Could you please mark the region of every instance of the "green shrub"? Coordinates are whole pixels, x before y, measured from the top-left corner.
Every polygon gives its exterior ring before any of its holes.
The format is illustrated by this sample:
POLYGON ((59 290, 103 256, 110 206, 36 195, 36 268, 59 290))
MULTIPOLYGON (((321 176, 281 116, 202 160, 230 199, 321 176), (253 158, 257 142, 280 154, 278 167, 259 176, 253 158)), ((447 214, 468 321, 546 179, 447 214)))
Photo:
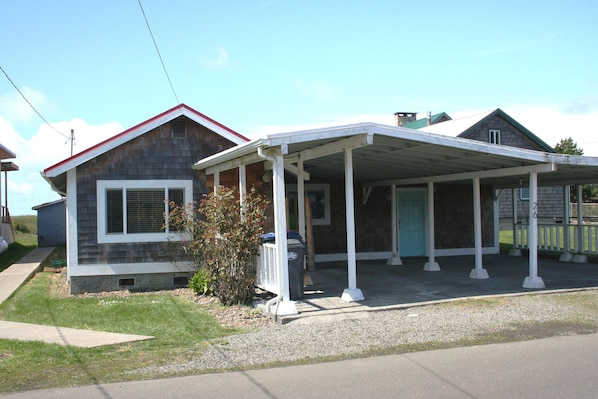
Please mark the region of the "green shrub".
POLYGON ((14 226, 15 230, 21 233, 26 234, 30 234, 31 232, 31 231, 28 226, 19 223, 14 226))
POLYGON ((206 195, 197 210, 193 204, 178 207, 175 203, 170 203, 169 226, 180 235, 183 251, 193 254, 198 270, 205 268, 210 273, 210 285, 217 297, 226 305, 251 302, 255 293, 256 262, 262 240, 263 227, 268 201, 253 189, 245 195, 242 202, 239 199, 239 194, 236 188, 219 187, 217 192, 206 195))
POLYGON ((212 278, 210 272, 206 268, 201 268, 195 273, 189 283, 189 287, 198 295, 213 295, 212 278))

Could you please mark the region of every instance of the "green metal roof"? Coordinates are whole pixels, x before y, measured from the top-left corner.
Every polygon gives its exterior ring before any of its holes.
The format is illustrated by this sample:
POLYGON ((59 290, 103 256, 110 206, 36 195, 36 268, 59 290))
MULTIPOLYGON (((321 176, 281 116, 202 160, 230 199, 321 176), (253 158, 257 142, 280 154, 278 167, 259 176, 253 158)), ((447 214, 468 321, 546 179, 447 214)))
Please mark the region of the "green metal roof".
MULTIPOLYGON (((427 126, 427 117, 425 118, 420 119, 404 124, 403 127, 414 129, 419 129, 424 127, 427 126)), ((444 112, 443 112, 432 115, 431 116, 430 124, 435 124, 440 119, 444 116, 450 120, 451 119, 449 115, 444 112)))

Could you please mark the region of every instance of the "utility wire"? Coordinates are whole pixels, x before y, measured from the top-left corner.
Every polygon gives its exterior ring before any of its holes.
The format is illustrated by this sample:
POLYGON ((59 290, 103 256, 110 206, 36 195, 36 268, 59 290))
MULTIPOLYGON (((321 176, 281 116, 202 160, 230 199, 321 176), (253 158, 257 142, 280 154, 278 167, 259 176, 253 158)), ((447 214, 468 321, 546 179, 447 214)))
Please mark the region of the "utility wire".
POLYGON ((141 0, 138 0, 139 5, 147 26, 156 50, 164 71, 171 88, 175 98, 177 104, 180 104, 174 88, 166 68, 160 52, 153 34, 149 23, 145 13, 142 5, 141 0))
POLYGON ((66 138, 70 140, 72 138, 64 134, 59 131, 44 118, 41 114, 32 104, 25 96, 16 85, 9 76, 4 69, 0 66, 0 69, 4 74, 8 80, 17 91, 23 98, 27 103, 36 113, 45 123, 57 133, 66 138))

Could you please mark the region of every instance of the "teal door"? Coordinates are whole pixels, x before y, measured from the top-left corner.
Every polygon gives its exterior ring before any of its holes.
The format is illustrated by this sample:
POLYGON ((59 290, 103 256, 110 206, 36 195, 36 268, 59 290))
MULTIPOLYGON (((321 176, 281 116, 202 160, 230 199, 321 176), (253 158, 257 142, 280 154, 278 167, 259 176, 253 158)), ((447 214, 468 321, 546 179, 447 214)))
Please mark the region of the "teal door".
POLYGON ((426 253, 425 236, 425 190, 421 189, 398 189, 398 197, 399 239, 400 256, 424 256, 426 253))

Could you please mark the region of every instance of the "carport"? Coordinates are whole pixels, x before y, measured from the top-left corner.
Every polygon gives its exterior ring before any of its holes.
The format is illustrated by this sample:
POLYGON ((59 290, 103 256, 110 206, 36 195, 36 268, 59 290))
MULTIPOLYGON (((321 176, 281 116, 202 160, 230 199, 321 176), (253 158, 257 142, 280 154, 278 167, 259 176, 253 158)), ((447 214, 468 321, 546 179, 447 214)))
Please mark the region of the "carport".
MULTIPOLYGON (((194 168, 214 176, 214 187, 219 186, 219 173, 238 167, 240 192, 245 193, 247 184, 245 166, 258 162, 267 162, 272 167, 274 215, 274 230, 278 237, 286 237, 285 186, 285 170, 297 176, 300 234, 305 237, 304 185, 313 175, 334 179, 344 179, 345 189, 347 284, 342 293, 341 299, 347 302, 363 301, 364 295, 357 283, 357 256, 355 242, 354 184, 359 183, 363 190, 362 197, 365 202, 372 187, 390 186, 392 195, 396 193, 395 187, 420 185, 427 188, 427 249, 424 271, 440 271, 440 264, 436 258, 434 239, 434 184, 444 182, 466 182, 472 185, 474 203, 472 208, 475 236, 474 267, 469 274, 472 279, 483 280, 489 277, 482 258, 480 183, 492 185, 496 189, 527 186, 530 192, 529 222, 530 226, 528 271, 522 286, 529 289, 545 288, 544 280, 538 275, 537 244, 537 220, 535 216, 538 185, 569 185, 598 182, 598 158, 562 155, 521 149, 372 123, 359 124, 272 135, 243 144, 197 162, 194 168)), ((273 274, 278 276, 268 290, 277 295, 276 301, 281 301, 277 308, 281 315, 297 313, 296 305, 290 299, 286 239, 277 239, 273 274)), ((396 210, 393 210, 391 223, 393 236, 388 263, 395 265, 403 263, 397 244, 399 234, 396 210)))

